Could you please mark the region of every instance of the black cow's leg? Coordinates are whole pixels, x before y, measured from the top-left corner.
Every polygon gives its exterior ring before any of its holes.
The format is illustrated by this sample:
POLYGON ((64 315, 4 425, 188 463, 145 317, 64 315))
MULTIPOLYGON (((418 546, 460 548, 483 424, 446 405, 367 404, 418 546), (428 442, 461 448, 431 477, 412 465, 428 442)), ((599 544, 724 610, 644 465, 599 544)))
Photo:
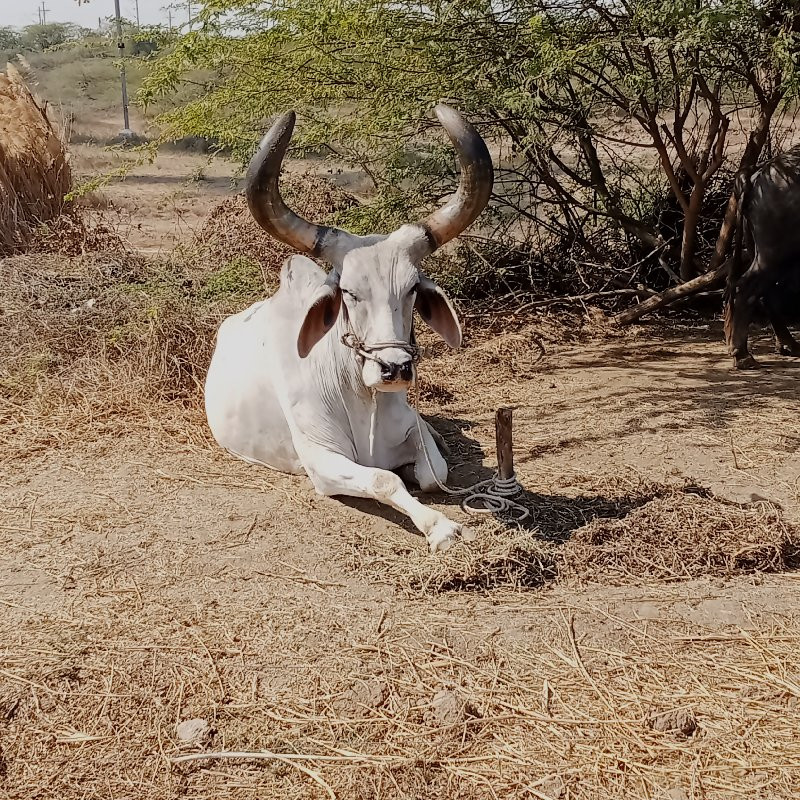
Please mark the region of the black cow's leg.
POLYGON ((775 347, 777 355, 790 356, 800 356, 800 345, 794 338, 780 314, 775 308, 774 303, 765 299, 765 305, 775 336, 775 347))
POLYGON ((776 351, 779 355, 790 356, 800 356, 800 344, 796 341, 780 316, 771 315, 770 320, 775 334, 776 344, 776 351))
POLYGON ((756 304, 759 300, 760 292, 760 282, 758 272, 758 264, 756 260, 740 280, 735 290, 732 320, 732 330, 730 350, 734 358, 734 364, 737 369, 754 369, 761 366, 750 353, 748 347, 748 335, 756 304))

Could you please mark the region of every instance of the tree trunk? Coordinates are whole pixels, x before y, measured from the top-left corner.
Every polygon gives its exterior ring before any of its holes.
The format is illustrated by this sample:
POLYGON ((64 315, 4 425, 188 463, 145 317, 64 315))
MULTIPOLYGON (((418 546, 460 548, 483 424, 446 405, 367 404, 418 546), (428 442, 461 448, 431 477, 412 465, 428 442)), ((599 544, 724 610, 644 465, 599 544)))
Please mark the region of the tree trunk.
MULTIPOLYGON (((710 268, 707 272, 680 285, 652 297, 635 306, 612 317, 611 322, 616 325, 624 325, 632 322, 652 311, 667 305, 676 300, 695 294, 722 279, 727 273, 729 262, 724 260, 735 228, 737 201, 732 193, 728 203, 710 264, 710 268)), ((776 92, 762 104, 757 125, 750 133, 749 139, 738 169, 750 169, 755 166, 767 140, 772 118, 781 98, 780 92, 776 92)), ((681 274, 684 275, 685 246, 681 256, 681 274)), ((693 227, 693 234, 696 238, 696 221, 693 227)), ((685 225, 684 230, 684 246, 687 229, 685 225)))
POLYGON ((685 214, 684 219, 680 266, 680 277, 684 282, 692 279, 696 273, 694 258, 696 250, 697 232, 705 189, 705 185, 699 178, 692 190, 689 201, 689 208, 685 214))
POLYGON ((721 280, 726 274, 729 265, 727 261, 721 267, 707 272, 681 285, 671 288, 644 301, 638 305, 617 314, 611 318, 612 324, 617 325, 629 324, 650 312, 681 298, 695 294, 721 280))

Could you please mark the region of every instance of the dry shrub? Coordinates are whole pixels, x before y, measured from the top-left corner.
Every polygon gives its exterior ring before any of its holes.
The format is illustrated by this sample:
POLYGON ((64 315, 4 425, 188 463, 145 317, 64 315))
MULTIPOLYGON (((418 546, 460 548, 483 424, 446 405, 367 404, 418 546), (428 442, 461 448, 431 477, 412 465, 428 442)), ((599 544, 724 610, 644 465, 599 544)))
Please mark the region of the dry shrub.
POLYGON ((33 252, 72 257, 94 252, 115 252, 120 256, 128 250, 127 244, 117 231, 107 214, 91 214, 85 209, 71 209, 51 221, 41 223, 31 231, 28 249, 33 252))
POLYGON ((81 431, 88 423, 97 433, 102 425, 125 424, 133 418, 166 418, 165 400, 195 407, 222 310, 215 305, 197 303, 192 284, 177 272, 126 253, 107 252, 73 259, 56 256, 17 256, 0 261, 0 414, 0 424, 7 426, 8 441, 25 451, 81 431))
MULTIPOLYGON (((240 194, 222 201, 212 210, 198 235, 199 255, 205 263, 216 265, 223 264, 239 258, 248 258, 261 266, 267 290, 273 291, 277 288, 280 269, 285 259, 297 251, 272 238, 257 224, 250 213, 245 196, 240 194)), ((335 215, 354 205, 356 201, 352 196, 320 177, 307 174, 286 174, 281 181, 281 190, 286 203, 301 216, 310 221, 321 223, 329 223, 335 215)))
POLYGON ((0 73, 0 256, 19 251, 27 246, 32 230, 42 222, 58 217, 64 208, 66 195, 71 189, 71 173, 64 141, 51 124, 44 109, 28 89, 16 68, 9 63, 5 74, 0 73))

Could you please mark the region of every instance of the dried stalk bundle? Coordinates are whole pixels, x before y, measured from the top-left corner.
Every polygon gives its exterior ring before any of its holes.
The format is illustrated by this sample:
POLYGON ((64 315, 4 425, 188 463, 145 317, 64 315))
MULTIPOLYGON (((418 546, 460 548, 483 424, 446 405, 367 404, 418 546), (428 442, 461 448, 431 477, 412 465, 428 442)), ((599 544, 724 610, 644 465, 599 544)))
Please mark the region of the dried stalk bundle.
POLYGON ((14 66, 8 63, 5 75, 0 72, 0 255, 7 255, 22 250, 27 246, 33 230, 41 223, 59 217, 65 207, 65 197, 71 187, 71 171, 64 139, 55 129, 47 116, 45 107, 37 101, 14 66))

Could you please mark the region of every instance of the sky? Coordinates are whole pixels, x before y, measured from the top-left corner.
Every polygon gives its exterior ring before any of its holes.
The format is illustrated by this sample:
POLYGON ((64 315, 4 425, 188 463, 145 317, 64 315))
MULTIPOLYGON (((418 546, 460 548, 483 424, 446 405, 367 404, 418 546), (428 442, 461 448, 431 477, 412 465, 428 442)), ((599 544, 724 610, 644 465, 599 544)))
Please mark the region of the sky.
MULTIPOLYGON (((98 17, 106 18, 114 15, 114 0, 90 0, 79 5, 77 0, 45 0, 46 18, 48 22, 72 22, 88 27, 97 27, 98 17)), ((19 27, 38 23, 37 6, 41 6, 41 0, 0 0, 0 26, 10 26, 19 27)), ((186 1, 173 3, 169 0, 138 0, 140 23, 145 24, 167 23, 167 5, 174 5, 173 13, 173 24, 181 24, 186 21, 188 12, 186 1)), ((120 0, 122 16, 132 20, 136 19, 136 0, 120 0)))

